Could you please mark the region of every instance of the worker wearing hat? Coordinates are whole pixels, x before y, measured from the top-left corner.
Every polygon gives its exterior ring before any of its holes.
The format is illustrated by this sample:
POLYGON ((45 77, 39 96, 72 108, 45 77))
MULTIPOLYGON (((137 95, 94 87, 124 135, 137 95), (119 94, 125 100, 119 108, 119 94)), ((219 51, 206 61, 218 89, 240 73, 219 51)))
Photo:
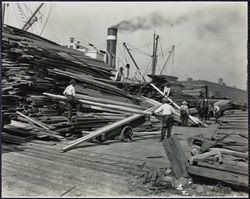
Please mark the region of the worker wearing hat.
POLYGON ((161 136, 160 141, 162 141, 166 138, 165 137, 167 131, 167 138, 171 137, 171 133, 174 119, 173 117, 174 109, 169 103, 171 102, 167 99, 169 98, 163 98, 163 103, 158 109, 153 112, 153 115, 157 116, 158 115, 162 117, 162 123, 161 136), (157 113, 161 113, 160 115, 157 113))
POLYGON ((73 107, 76 106, 76 112, 79 112, 80 107, 80 103, 79 102, 75 97, 75 88, 76 82, 73 78, 70 82, 70 85, 66 87, 66 88, 63 93, 66 97, 67 98, 68 110, 68 121, 71 122, 72 112, 73 107))
POLYGON ((168 83, 164 84, 163 94, 167 97, 169 96, 170 92, 170 85, 171 84, 168 83))
POLYGON ((185 101, 183 101, 181 106, 180 107, 180 114, 181 126, 185 127, 188 126, 189 110, 187 104, 187 102, 185 101))
POLYGON ((121 81, 122 82, 124 78, 124 76, 123 67, 120 67, 119 72, 118 70, 115 77, 115 81, 121 81))

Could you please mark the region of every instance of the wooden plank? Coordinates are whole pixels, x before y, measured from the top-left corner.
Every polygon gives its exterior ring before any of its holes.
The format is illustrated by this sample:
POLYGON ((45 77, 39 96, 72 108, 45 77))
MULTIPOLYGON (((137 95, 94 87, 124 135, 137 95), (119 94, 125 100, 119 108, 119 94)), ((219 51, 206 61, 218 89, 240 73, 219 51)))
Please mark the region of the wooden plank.
MULTIPOLYGON (((127 112, 135 113, 140 114, 146 114, 150 115, 152 114, 151 112, 143 111, 127 107, 115 105, 99 103, 90 101, 88 100, 79 100, 78 98, 78 101, 84 104, 86 104, 96 106, 107 108, 113 109, 115 110, 119 110, 127 112)), ((55 99, 66 100, 66 97, 61 95, 56 95, 48 93, 42 93, 47 96, 55 99)))
POLYGON ((64 138, 64 137, 57 135, 55 135, 56 133, 52 131, 42 123, 38 121, 23 114, 18 111, 17 110, 17 114, 18 114, 30 121, 31 123, 36 124, 40 127, 41 127, 46 131, 48 132, 39 132, 39 134, 41 134, 53 137, 60 140, 60 139, 64 138))
POLYGON ((217 180, 225 182, 229 184, 246 187, 248 187, 248 176, 246 175, 237 174, 229 172, 206 167, 196 166, 192 165, 192 166, 188 168, 189 175, 190 174, 196 176, 200 176, 205 177, 211 179, 217 180))
POLYGON ((208 150, 213 151, 218 151, 222 153, 223 154, 232 155, 237 157, 246 158, 248 159, 248 154, 249 156, 248 152, 240 152, 227 149, 219 148, 211 148, 208 150))
MULTIPOLYGON (((95 131, 88 135, 78 139, 69 145, 63 148, 62 151, 67 151, 80 144, 93 138, 97 137, 97 136, 112 130, 127 124, 141 117, 145 117, 144 116, 143 114, 135 114, 131 116, 123 119, 123 120, 118 121, 110 125, 104 127, 95 131)), ((155 106, 151 108, 146 110, 145 112, 149 114, 159 106, 155 106)))
POLYGON ((31 122, 48 131, 50 131, 50 129, 45 125, 47 124, 44 124, 36 120, 25 115, 18 111, 16 111, 17 114, 25 118, 31 122))
POLYGON ((162 144, 165 151, 170 162, 170 163, 175 175, 177 178, 182 177, 189 177, 188 170, 186 169, 190 166, 179 142, 177 137, 175 136, 165 139, 162 144))
POLYGON ((245 175, 249 176, 248 175, 248 167, 246 163, 246 167, 244 167, 240 165, 235 165, 223 164, 225 163, 221 164, 210 164, 206 162, 199 162, 198 165, 199 166, 211 168, 218 170, 227 171, 233 173, 245 175))

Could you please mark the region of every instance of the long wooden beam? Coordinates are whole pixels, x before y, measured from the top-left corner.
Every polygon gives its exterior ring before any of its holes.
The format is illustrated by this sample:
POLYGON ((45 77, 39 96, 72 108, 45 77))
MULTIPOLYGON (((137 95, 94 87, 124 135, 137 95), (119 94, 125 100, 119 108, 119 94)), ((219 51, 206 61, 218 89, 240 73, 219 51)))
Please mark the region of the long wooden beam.
POLYGON ((17 114, 25 118, 29 121, 35 124, 48 131, 50 130, 47 126, 40 122, 34 119, 29 117, 18 111, 16 111, 17 114))
POLYGON ((42 132, 42 134, 53 137, 58 139, 62 139, 64 137, 57 135, 55 135, 46 125, 41 122, 27 116, 18 111, 16 111, 17 114, 25 118, 30 122, 37 125, 42 128, 49 133, 42 132))
MULTIPOLYGON (((131 116, 123 119, 112 124, 111 125, 105 126, 83 137, 78 139, 69 145, 63 148, 62 149, 63 152, 67 151, 82 143, 98 136, 102 134, 110 131, 117 128, 127 124, 141 117, 143 117, 146 115, 144 114, 135 114, 131 116)), ((146 110, 145 113, 150 114, 157 108, 160 106, 155 106, 151 108, 146 110)))
MULTIPOLYGON (((86 104, 96 106, 112 109, 117 110, 128 112, 142 114, 152 115, 150 114, 153 114, 146 111, 143 111, 136 109, 128 107, 116 105, 106 104, 95 102, 87 100, 78 99, 78 101, 84 104, 86 104)), ((61 95, 56 95, 48 93, 42 93, 45 95, 52 98, 62 100, 66 101, 66 97, 61 95)))

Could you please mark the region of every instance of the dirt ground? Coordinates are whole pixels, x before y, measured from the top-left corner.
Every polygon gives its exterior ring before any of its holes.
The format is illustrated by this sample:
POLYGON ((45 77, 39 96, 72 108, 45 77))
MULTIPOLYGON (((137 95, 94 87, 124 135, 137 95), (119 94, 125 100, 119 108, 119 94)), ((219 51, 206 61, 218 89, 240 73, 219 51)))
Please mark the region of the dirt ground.
MULTIPOLYGON (((2 150, 2 196, 5 197, 39 197, 84 197, 99 196, 108 197, 155 196, 246 196, 247 193, 238 191, 236 192, 219 184, 205 185, 200 182, 189 182, 186 178, 179 181, 174 178, 170 168, 170 164, 161 143, 159 140, 160 136, 159 132, 145 132, 135 133, 134 141, 127 143, 121 142, 118 140, 110 140, 100 144, 87 142, 80 145, 74 149, 64 153, 60 152, 62 148, 71 142, 69 141, 55 144, 28 142, 24 144, 15 151, 2 150)), ((217 125, 211 125, 207 128, 173 127, 173 134, 177 136, 187 156, 189 155, 186 139, 197 134, 202 134, 206 137, 211 137, 217 125)))

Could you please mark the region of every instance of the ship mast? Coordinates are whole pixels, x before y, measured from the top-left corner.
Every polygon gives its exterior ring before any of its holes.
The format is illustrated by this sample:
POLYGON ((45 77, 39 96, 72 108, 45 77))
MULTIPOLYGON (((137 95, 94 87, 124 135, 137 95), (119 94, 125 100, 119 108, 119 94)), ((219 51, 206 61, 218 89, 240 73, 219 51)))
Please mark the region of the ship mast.
POLYGON ((2 24, 4 24, 5 12, 6 7, 6 3, 1 4, 3 5, 2 18, 2 24))
POLYGON ((157 53, 158 43, 159 35, 156 35, 154 31, 154 35, 153 48, 152 63, 152 75, 155 75, 156 70, 157 56, 158 58, 157 53))

